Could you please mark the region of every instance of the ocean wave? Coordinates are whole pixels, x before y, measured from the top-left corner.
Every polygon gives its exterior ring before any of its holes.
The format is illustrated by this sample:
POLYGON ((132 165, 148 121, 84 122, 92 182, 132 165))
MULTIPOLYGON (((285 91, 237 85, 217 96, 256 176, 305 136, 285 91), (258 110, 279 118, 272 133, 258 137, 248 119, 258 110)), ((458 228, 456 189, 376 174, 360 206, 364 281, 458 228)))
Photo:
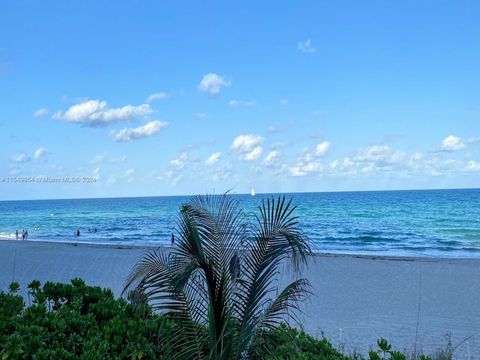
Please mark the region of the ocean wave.
POLYGON ((16 239, 17 237, 15 233, 1 232, 0 233, 0 239, 16 239))

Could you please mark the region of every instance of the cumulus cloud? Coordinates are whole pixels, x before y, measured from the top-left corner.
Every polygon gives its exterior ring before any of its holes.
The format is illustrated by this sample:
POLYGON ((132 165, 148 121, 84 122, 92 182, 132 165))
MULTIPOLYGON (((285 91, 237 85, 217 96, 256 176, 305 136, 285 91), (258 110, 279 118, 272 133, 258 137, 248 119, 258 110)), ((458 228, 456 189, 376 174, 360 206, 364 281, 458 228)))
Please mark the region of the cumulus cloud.
POLYGON ((145 117, 153 112, 149 104, 142 104, 137 106, 129 105, 117 108, 109 108, 106 101, 94 100, 88 100, 72 106, 66 112, 58 111, 52 116, 56 120, 84 125, 84 126, 99 127, 106 126, 113 123, 126 122, 136 119, 145 117))
POLYGON ((24 163, 30 161, 31 159, 28 155, 23 153, 24 154, 17 154, 11 157, 11 161, 17 163, 24 163))
POLYGON ((450 151, 448 152, 459 150, 465 148, 466 144, 462 139, 453 135, 451 135, 442 140, 441 145, 441 149, 445 151, 450 151))
POLYGON ((42 147, 37 149, 36 150, 34 154, 34 159, 37 160, 38 160, 47 154, 47 152, 45 148, 42 147))
POLYGON ((146 100, 146 102, 150 103, 151 102, 158 100, 162 100, 168 98, 168 94, 164 92, 157 92, 157 93, 150 94, 146 100))
POLYGON ((251 161, 255 160, 261 156, 262 152, 262 147, 258 146, 259 147, 255 147, 252 151, 248 153, 243 155, 243 159, 247 161, 251 161))
POLYGON ((186 152, 182 152, 179 157, 170 161, 170 165, 174 168, 178 170, 181 169, 187 164, 188 160, 188 155, 186 152))
POLYGON ((321 171, 323 169, 323 165, 320 162, 316 161, 311 161, 307 162, 301 162, 297 164, 289 169, 291 175, 295 177, 300 177, 309 175, 309 174, 321 171))
POLYGON ((40 118, 45 117, 48 113, 49 112, 47 108, 40 108, 36 110, 32 114, 34 118, 40 118))
POLYGON ((321 157, 327 154, 331 146, 331 142, 329 141, 325 141, 321 143, 320 143, 316 146, 316 150, 315 154, 320 157, 321 157))
POLYGON ((211 154, 206 161, 206 165, 211 166, 218 162, 220 160, 221 156, 221 152, 216 152, 212 154, 211 154))
POLYGON ((239 154, 240 158, 247 161, 251 161, 256 159, 261 155, 263 150, 261 145, 262 145, 264 140, 261 136, 252 134, 243 134, 236 137, 231 145, 231 149, 235 152, 239 154))
POLYGON ((419 165, 423 160, 420 154, 408 157, 406 153, 402 151, 394 149, 384 145, 374 145, 359 149, 353 156, 347 156, 342 159, 337 159, 330 162, 328 166, 324 165, 321 160, 324 155, 328 152, 331 146, 331 142, 325 141, 317 145, 315 152, 306 151, 302 157, 300 157, 294 165, 289 167, 290 176, 305 176, 313 174, 325 175, 328 174, 333 175, 333 174, 349 176, 354 176, 360 174, 365 174, 375 172, 383 172, 395 170, 404 171, 419 165))
POLYGON ((297 159, 296 163, 288 168, 290 175, 296 177, 305 176, 309 175, 313 173, 317 173, 323 170, 323 165, 320 160, 318 156, 314 156, 316 154, 309 151, 307 151, 298 159, 297 159))
POLYGON ((225 79, 225 78, 214 73, 209 73, 204 75, 201 81, 198 86, 199 90, 207 93, 211 95, 211 96, 215 96, 219 94, 222 87, 230 85, 230 82, 225 79))
POLYGON ((112 131, 111 135, 114 141, 119 142, 123 142, 145 138, 153 136, 157 133, 162 129, 167 127, 169 123, 156 120, 154 120, 142 126, 135 128, 125 128, 118 131, 112 131))
POLYGON ((274 164, 278 158, 280 153, 276 150, 271 150, 267 155, 264 160, 264 164, 268 166, 270 166, 274 164))
POLYGON ((399 162, 405 159, 406 154, 402 151, 393 149, 386 145, 373 145, 365 148, 360 149, 355 156, 354 160, 362 162, 374 162, 381 166, 383 165, 394 164, 399 162))
POLYGON ((317 50, 311 45, 311 40, 309 39, 307 40, 302 42, 302 41, 299 42, 297 46, 297 50, 303 53, 313 53, 317 50))
POLYGON ((245 101, 241 100, 230 100, 229 102, 229 106, 233 108, 244 107, 252 107, 256 106, 256 101, 254 100, 245 101))

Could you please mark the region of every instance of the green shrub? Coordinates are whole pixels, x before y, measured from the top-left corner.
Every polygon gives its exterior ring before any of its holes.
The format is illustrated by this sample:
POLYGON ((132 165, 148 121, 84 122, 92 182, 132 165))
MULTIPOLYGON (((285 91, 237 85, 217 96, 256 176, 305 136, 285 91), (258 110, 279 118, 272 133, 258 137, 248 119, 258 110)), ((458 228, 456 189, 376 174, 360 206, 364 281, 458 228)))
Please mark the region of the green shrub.
MULTIPOLYGON (((28 288, 32 304, 26 308, 23 298, 17 294, 19 289, 18 284, 13 284, 7 293, 0 291, 0 360, 21 359, 93 359, 172 359, 172 340, 181 343, 185 339, 175 337, 183 332, 178 323, 168 317, 156 315, 146 303, 146 299, 143 294, 130 294, 128 299, 135 300, 135 307, 123 299, 115 299, 111 290, 88 286, 81 279, 75 279, 69 284, 47 282, 42 286, 37 280, 30 283, 28 288)), ((282 323, 277 329, 261 331, 254 341, 253 359, 279 360, 361 360, 360 355, 347 356, 334 349, 327 339, 318 339, 282 323)), ((392 350, 392 346, 383 338, 377 342, 378 349, 369 353, 368 360, 406 360, 406 356, 400 352, 392 350)), ((204 349, 202 358, 209 358, 208 343, 199 344, 204 349)), ((430 360, 432 358, 421 355, 418 359, 430 360)))
POLYGON ((175 325, 165 318, 151 314, 141 317, 124 299, 115 299, 111 291, 95 287, 86 286, 82 280, 76 279, 69 284, 47 282, 42 288, 38 281, 33 282, 28 286, 33 302, 31 306, 24 308, 23 298, 13 293, 7 294, 0 291, 0 359, 109 359, 156 359, 165 352, 163 339, 167 337, 175 325))
POLYGON ((331 344, 325 338, 318 340, 301 331, 294 328, 290 328, 283 324, 279 328, 264 333, 257 341, 258 345, 256 349, 256 354, 259 358, 269 360, 281 360, 285 359, 294 360, 348 360, 349 358, 343 355, 333 348, 331 344))

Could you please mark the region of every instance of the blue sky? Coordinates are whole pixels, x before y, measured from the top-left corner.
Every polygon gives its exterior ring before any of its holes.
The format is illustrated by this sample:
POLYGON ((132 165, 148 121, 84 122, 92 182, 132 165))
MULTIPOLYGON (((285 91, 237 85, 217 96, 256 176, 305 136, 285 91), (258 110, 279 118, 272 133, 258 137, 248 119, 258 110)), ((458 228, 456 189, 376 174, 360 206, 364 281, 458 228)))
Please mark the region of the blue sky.
POLYGON ((257 192, 327 191, 471 187, 480 187, 480 3, 476 1, 279 1, 252 2, 134 1, 93 1, 71 2, 49 1, 3 1, 0 6, 0 199, 23 199, 190 194, 231 190, 236 193, 248 193, 253 186, 257 192), (94 183, 64 181, 92 178, 94 183))

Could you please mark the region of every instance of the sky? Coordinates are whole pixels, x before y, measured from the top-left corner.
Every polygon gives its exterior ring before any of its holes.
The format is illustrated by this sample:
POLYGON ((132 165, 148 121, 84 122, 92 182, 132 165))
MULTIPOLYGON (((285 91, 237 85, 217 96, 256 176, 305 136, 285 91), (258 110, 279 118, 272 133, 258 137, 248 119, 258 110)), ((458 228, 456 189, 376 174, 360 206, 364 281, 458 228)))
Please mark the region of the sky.
POLYGON ((480 1, 232 1, 35 1, 1 1, 0 6, 0 200, 171 195, 231 192, 235 193, 268 192, 343 191, 480 187, 480 1))

